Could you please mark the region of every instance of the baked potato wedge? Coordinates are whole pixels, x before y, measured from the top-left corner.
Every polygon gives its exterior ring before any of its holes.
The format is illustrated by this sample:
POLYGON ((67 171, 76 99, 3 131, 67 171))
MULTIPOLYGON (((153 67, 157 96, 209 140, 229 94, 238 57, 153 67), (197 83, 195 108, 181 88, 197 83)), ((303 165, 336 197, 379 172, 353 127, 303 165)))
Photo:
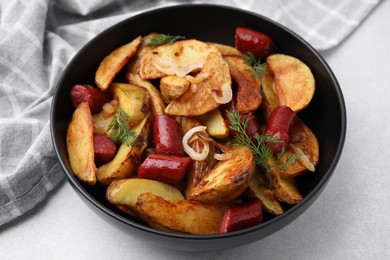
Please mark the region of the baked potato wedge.
POLYGON ((239 112, 245 114, 257 110, 260 105, 262 101, 261 90, 261 81, 259 77, 254 76, 252 72, 250 67, 246 64, 243 58, 234 56, 227 56, 223 58, 227 61, 231 75, 237 87, 237 108, 239 112))
POLYGON ((173 100, 177 99, 187 91, 191 84, 186 78, 173 75, 174 76, 165 76, 161 78, 160 83, 160 89, 163 100, 165 103, 169 103, 173 100))
POLYGON ((244 55, 243 53, 238 50, 234 47, 227 45, 218 43, 210 42, 208 44, 213 46, 217 48, 225 58, 225 56, 230 56, 243 57, 244 55))
POLYGON ((207 127, 207 131, 210 136, 217 139, 223 139, 229 136, 229 128, 226 124, 224 119, 218 107, 217 109, 212 110, 209 112, 197 118, 201 123, 203 125, 207 127))
POLYGON ((227 208, 227 205, 218 205, 206 204, 198 201, 188 200, 179 200, 169 201, 162 198, 151 193, 143 193, 138 197, 136 205, 137 205, 137 209, 142 219, 149 223, 155 223, 159 226, 180 232, 194 234, 218 234, 220 222, 224 213, 227 208))
POLYGON ((71 122, 69 124, 67 131, 66 142, 69 159, 72 170, 75 176, 83 182, 93 186, 96 182, 96 166, 94 160, 93 130, 92 117, 90 108, 87 102, 82 102, 76 109, 73 114, 71 122))
POLYGON ((137 215, 137 209, 136 205, 137 199, 140 194, 149 192, 157 196, 159 196, 169 201, 172 200, 183 200, 184 198, 180 191, 174 187, 168 184, 161 182, 153 180, 145 179, 134 178, 130 179, 124 179, 115 181, 111 183, 108 187, 106 191, 106 197, 109 202, 117 206, 125 207, 125 209, 122 208, 127 214, 135 216, 137 215))
POLYGON ((119 103, 119 107, 123 109, 127 113, 130 118, 128 125, 130 126, 134 126, 140 123, 146 116, 149 112, 149 107, 150 97, 147 90, 145 88, 137 86, 132 84, 120 83, 112 83, 110 86, 110 90, 114 99, 116 99, 119 103))
POLYGON ((169 103, 165 110, 166 114, 174 116, 184 116, 193 117, 202 115, 216 108, 221 104, 228 103, 232 97, 231 78, 227 62, 219 55, 215 53, 210 53, 199 74, 200 74, 203 80, 195 84, 191 84, 190 89, 178 98, 169 103))
POLYGON ((146 51, 142 56, 140 62, 139 73, 142 79, 154 79, 169 75, 176 75, 180 77, 183 77, 194 71, 199 71, 203 66, 207 58, 210 53, 215 53, 221 56, 221 55, 218 49, 212 46, 200 41, 192 39, 187 40, 177 41, 171 44, 165 44, 146 51))
POLYGON ((281 176, 280 170, 276 167, 272 167, 276 162, 275 158, 270 158, 267 163, 269 164, 271 171, 272 179, 272 183, 276 198, 280 201, 283 202, 290 204, 296 204, 300 202, 303 198, 298 189, 295 183, 295 178, 283 179, 281 176))
POLYGON ((247 193, 250 197, 254 197, 259 199, 261 202, 264 209, 268 212, 273 215, 280 215, 284 213, 284 211, 281 205, 278 200, 277 200, 273 190, 266 186, 268 185, 268 184, 264 177, 259 173, 259 174, 255 173, 250 180, 248 189, 247 193))
POLYGON ((137 139, 136 143, 132 146, 128 146, 124 144, 121 144, 113 160, 107 163, 102 165, 97 169, 96 173, 97 179, 101 184, 106 186, 110 185, 113 181, 127 178, 131 177, 138 167, 143 152, 147 146, 150 132, 150 113, 137 125, 131 129, 136 133, 137 139))
POLYGON ((164 103, 161 95, 157 88, 150 82, 146 80, 141 79, 139 75, 137 74, 131 73, 127 73, 126 76, 127 81, 131 84, 132 84, 143 87, 144 88, 148 91, 150 98, 150 103, 153 115, 160 115, 164 114, 165 107, 166 107, 164 103))
POLYGON ((268 119, 273 110, 278 106, 279 102, 278 98, 275 93, 274 86, 274 79, 272 75, 268 73, 263 73, 261 77, 262 87, 263 98, 261 106, 262 108, 263 113, 266 119, 268 119))
POLYGON ((314 94, 315 88, 315 80, 311 71, 307 65, 298 59, 294 57, 282 54, 273 54, 266 58, 267 65, 274 78, 274 90, 277 97, 279 105, 288 105, 293 111, 298 112, 307 106, 310 102, 314 94))
POLYGON ((143 37, 139 36, 127 44, 119 47, 113 51, 107 56, 103 59, 98 68, 95 74, 95 82, 98 87, 102 90, 106 90, 108 88, 115 77, 119 72, 127 63, 130 59, 137 51, 143 37))
POLYGON ((197 185, 187 192, 187 199, 190 199, 200 201, 207 203, 221 203, 230 201, 235 199, 243 193, 247 188, 255 169, 255 161, 252 152, 248 147, 240 146, 232 146, 228 152, 231 154, 230 158, 222 161, 218 161, 212 169, 212 170, 205 175, 197 185))
POLYGON ((298 119, 293 127, 290 139, 290 145, 289 147, 281 158, 281 162, 285 163, 288 157, 289 156, 294 153, 297 154, 301 154, 295 162, 286 165, 285 170, 281 171, 281 178, 291 178, 310 171, 314 171, 319 159, 319 144, 317 139, 315 135, 306 124, 303 123, 302 120, 298 119))

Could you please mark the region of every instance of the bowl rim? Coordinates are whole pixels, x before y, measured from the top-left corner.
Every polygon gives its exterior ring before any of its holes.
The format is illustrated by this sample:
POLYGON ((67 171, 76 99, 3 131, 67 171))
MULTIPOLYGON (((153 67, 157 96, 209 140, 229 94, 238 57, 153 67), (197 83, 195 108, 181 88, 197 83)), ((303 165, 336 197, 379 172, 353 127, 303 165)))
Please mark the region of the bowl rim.
MULTIPOLYGON (((108 216, 128 226, 141 231, 165 237, 195 240, 211 240, 228 238, 242 236, 275 225, 275 223, 280 222, 304 207, 305 212, 320 194, 330 179, 340 159, 345 141, 347 126, 347 119, 345 101, 339 84, 334 74, 328 64, 316 49, 299 35, 290 29, 279 23, 269 18, 257 13, 236 7, 226 5, 205 3, 200 4, 192 3, 188 3, 150 9, 120 21, 110 26, 99 33, 87 42, 75 55, 66 66, 57 82, 53 96, 50 114, 50 125, 51 137, 55 152, 69 183, 76 190, 90 203, 108 216), (301 202, 293 206, 282 214, 255 226, 241 230, 220 234, 194 235, 195 234, 175 233, 158 230, 123 216, 113 211, 95 199, 92 195, 88 193, 74 175, 67 171, 67 167, 60 155, 59 148, 56 143, 57 136, 54 130, 55 112, 55 108, 59 95, 59 89, 68 71, 76 61, 83 51, 110 32, 114 28, 119 27, 134 20, 142 18, 144 16, 152 16, 157 13, 167 11, 172 11, 182 9, 195 8, 212 8, 230 11, 256 17, 257 19, 264 20, 285 31, 304 45, 315 56, 325 69, 334 84, 341 112, 340 140, 337 146, 336 152, 329 167, 317 185, 303 198, 301 202)), ((293 220, 299 216, 297 215, 293 220)))

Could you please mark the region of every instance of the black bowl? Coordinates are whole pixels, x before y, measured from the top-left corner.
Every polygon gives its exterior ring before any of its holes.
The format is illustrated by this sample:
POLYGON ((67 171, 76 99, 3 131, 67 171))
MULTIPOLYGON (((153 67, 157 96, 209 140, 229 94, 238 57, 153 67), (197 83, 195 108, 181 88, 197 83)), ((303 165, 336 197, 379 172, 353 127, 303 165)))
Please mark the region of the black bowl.
POLYGON ((346 115, 345 106, 341 90, 337 81, 331 70, 318 52, 296 34, 284 27, 260 15, 234 8, 215 5, 203 5, 182 5, 152 10, 125 20, 111 27, 100 34, 83 47, 68 65, 58 83, 53 100, 51 115, 51 132, 55 150, 69 182, 86 204, 109 222, 126 230, 132 235, 147 243, 161 247, 179 250, 202 251, 237 247, 263 238, 279 230, 294 220, 306 210, 317 198, 328 182, 337 164, 341 154, 345 138, 346 128, 346 115), (320 146, 320 159, 315 173, 306 175, 298 180, 299 188, 304 198, 300 203, 287 209, 283 215, 265 220, 262 224, 246 229, 226 234, 208 235, 196 235, 172 233, 156 230, 136 221, 132 221, 105 200, 105 189, 98 185, 91 187, 80 183, 72 173, 68 158, 66 147, 66 130, 74 110, 69 97, 70 88, 75 84, 94 84, 94 75, 100 61, 115 48, 130 41, 139 35, 145 35, 152 32, 159 32, 174 35, 180 35, 205 41, 218 42, 234 46, 234 35, 236 26, 243 26, 264 32, 272 37, 278 47, 278 52, 288 54, 298 58, 310 67, 316 80, 316 90, 311 104, 299 114, 305 123, 311 128, 318 138, 320 146))

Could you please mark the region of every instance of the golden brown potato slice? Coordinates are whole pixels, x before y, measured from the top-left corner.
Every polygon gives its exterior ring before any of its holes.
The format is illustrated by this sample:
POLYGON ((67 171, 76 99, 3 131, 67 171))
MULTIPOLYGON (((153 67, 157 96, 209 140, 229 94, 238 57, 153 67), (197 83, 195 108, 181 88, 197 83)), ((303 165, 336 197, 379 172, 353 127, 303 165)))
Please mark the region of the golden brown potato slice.
POLYGON ((139 36, 131 42, 116 49, 103 59, 98 68, 95 75, 95 81, 97 86, 102 90, 106 90, 109 86, 114 78, 136 52, 141 42, 142 37, 139 36))
POLYGON ((214 138, 221 139, 228 137, 229 133, 229 129, 225 122, 223 117, 218 107, 215 109, 199 117, 198 118, 198 119, 202 124, 203 125, 207 127, 207 131, 210 136, 214 138))
POLYGON ((282 54, 274 54, 266 58, 267 65, 274 78, 274 88, 276 96, 278 97, 279 105, 288 105, 293 111, 298 112, 307 106, 310 102, 314 94, 315 88, 315 82, 314 77, 307 65, 298 59, 294 57, 282 54))
POLYGON ((261 81, 259 77, 254 76, 249 66, 245 62, 242 58, 238 57, 223 57, 229 65, 229 69, 232 77, 237 86, 237 107, 238 111, 244 114, 251 112, 256 111, 260 105, 262 101, 261 90, 261 81))
POLYGON ((234 200, 244 192, 248 186, 255 169, 255 161, 252 152, 249 148, 241 146, 232 146, 230 151, 231 157, 225 160, 217 162, 217 163, 210 172, 206 174, 198 184, 192 189, 188 191, 186 198, 201 201, 207 203, 220 203, 234 200))
POLYGON ((172 76, 165 76, 161 78, 160 83, 160 89, 163 100, 165 103, 169 103, 173 100, 177 99, 178 98, 186 92, 190 86, 190 82, 185 78, 184 77, 172 76))
POLYGON ((82 102, 76 109, 73 114, 72 119, 68 127, 66 141, 68 154, 71 167, 75 176, 82 181, 90 185, 94 185, 96 182, 96 176, 95 174, 96 168, 94 160, 93 132, 92 117, 89 105, 85 102, 82 102))
POLYGON ((227 208, 225 205, 219 205, 205 204, 199 201, 185 200, 168 201, 158 196, 148 193, 144 193, 139 196, 137 202, 137 208, 141 218, 146 220, 149 223, 154 223, 165 228, 185 233, 198 234, 214 234, 218 233, 221 219, 227 208))
POLYGON ((150 129, 150 113, 137 125, 133 129, 137 136, 136 144, 132 146, 128 146, 124 144, 120 146, 113 160, 107 163, 102 165, 97 169, 96 174, 98 181, 102 184, 107 186, 111 183, 116 180, 123 179, 131 177, 138 167, 140 162, 141 158, 143 152, 147 146, 150 129))
POLYGON ((203 80, 196 84, 191 84, 190 89, 177 99, 168 104, 165 110, 166 114, 174 116, 200 116, 216 108, 221 104, 228 103, 232 97, 231 78, 227 62, 219 55, 214 53, 210 53, 200 73, 203 80))
POLYGON ((317 165, 319 158, 319 144, 317 138, 307 125, 303 123, 299 118, 295 124, 292 130, 290 141, 291 145, 295 146, 295 150, 297 147, 300 151, 298 152, 291 149, 286 150, 286 153, 282 156, 281 161, 283 163, 286 161, 287 157, 293 153, 304 153, 293 163, 285 165, 286 171, 281 171, 281 178, 289 178, 297 176, 304 173, 308 172, 308 170, 313 171, 313 167, 317 165), (312 165, 308 165, 304 160, 305 155, 309 161, 312 165))
POLYGON ((285 202, 289 204, 296 204, 300 202, 303 198, 298 189, 295 183, 295 179, 293 178, 287 179, 283 179, 281 176, 280 170, 275 167, 271 166, 275 164, 275 160, 274 158, 270 158, 268 162, 270 166, 271 170, 272 179, 272 183, 276 198, 281 202, 285 202))
POLYGON ((221 53, 224 57, 227 56, 232 56, 243 57, 244 55, 243 53, 239 51, 235 48, 231 46, 218 43, 211 42, 207 43, 217 48, 221 53))
POLYGON ((154 46, 150 45, 153 38, 159 35, 159 33, 150 33, 150 34, 143 36, 142 39, 141 43, 136 53, 130 60, 127 65, 125 73, 126 78, 128 73, 137 74, 139 70, 140 62, 142 55, 148 51, 154 48, 154 46))
POLYGON ((151 106, 153 115, 160 115, 164 114, 165 107, 166 107, 163 101, 161 94, 155 86, 150 82, 146 80, 141 79, 138 74, 129 73, 126 75, 126 79, 127 79, 129 83, 140 86, 146 89, 149 93, 151 106))
POLYGON ((167 75, 176 75, 180 77, 183 77, 192 72, 201 69, 210 53, 216 53, 221 56, 219 50, 215 47, 194 39, 190 39, 188 40, 178 41, 171 44, 165 44, 149 50, 141 57, 139 71, 141 78, 146 79, 151 79, 160 78, 167 75))
POLYGON ((113 97, 119 102, 119 107, 123 109, 130 117, 129 125, 132 126, 139 124, 145 117, 149 112, 149 107, 150 97, 147 90, 145 88, 131 84, 119 83, 113 83, 109 86, 113 97))
POLYGON ((274 86, 274 79, 272 75, 268 73, 263 73, 261 77, 262 86, 263 96, 262 104, 261 104, 264 115, 266 119, 269 118, 270 115, 275 107, 277 107, 279 103, 278 98, 275 93, 274 86))
POLYGON ((248 194, 252 197, 254 197, 258 198, 261 202, 264 209, 268 212, 274 215, 279 215, 283 214, 284 211, 279 202, 276 198, 273 190, 271 189, 267 186, 268 184, 266 180, 259 174, 254 174, 250 181, 248 190, 248 194))
POLYGON ((136 215, 136 205, 137 199, 140 194, 149 192, 166 200, 183 200, 184 198, 180 191, 174 187, 168 184, 154 180, 133 178, 134 179, 124 179, 115 181, 110 184, 107 189, 106 193, 106 197, 109 202, 115 205, 125 207, 129 211, 128 214, 136 215))

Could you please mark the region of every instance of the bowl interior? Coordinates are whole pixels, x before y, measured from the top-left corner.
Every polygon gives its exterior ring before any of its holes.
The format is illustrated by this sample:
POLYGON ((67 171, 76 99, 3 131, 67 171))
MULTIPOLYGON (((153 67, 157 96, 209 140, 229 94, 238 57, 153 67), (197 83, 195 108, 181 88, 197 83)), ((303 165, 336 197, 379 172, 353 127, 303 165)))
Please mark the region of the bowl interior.
POLYGON ((345 106, 340 88, 333 74, 325 62, 313 48, 292 32, 270 20, 255 14, 234 8, 212 5, 181 5, 151 11, 128 19, 104 31, 84 46, 67 67, 58 83, 57 89, 53 101, 51 118, 52 136, 56 152, 70 183, 88 201, 108 215, 119 220, 127 225, 150 232, 167 236, 196 239, 228 237, 252 232, 257 233, 256 239, 269 234, 272 230, 276 230, 289 223, 300 214, 314 201, 329 179, 340 157, 345 137, 346 121, 345 106), (70 101, 69 94, 71 87, 75 84, 89 84, 94 85, 94 75, 100 61, 114 49, 119 46, 129 42, 137 36, 157 32, 194 38, 208 42, 216 42, 234 46, 234 35, 236 26, 244 26, 261 31, 271 36, 277 45, 279 53, 284 53, 299 58, 311 68, 316 81, 316 90, 312 102, 306 109, 299 113, 299 117, 308 125, 317 136, 320 146, 320 160, 315 173, 306 175, 298 179, 299 188, 305 199, 299 204, 287 210, 285 214, 276 218, 268 219, 262 224, 253 228, 235 233, 224 235, 195 236, 182 234, 171 234, 155 230, 127 218, 113 206, 108 203, 105 198, 105 189, 98 185, 91 187, 79 183, 72 174, 67 154, 65 138, 67 127, 74 110, 70 101), (260 231, 267 226, 269 230, 263 236, 260 231))

